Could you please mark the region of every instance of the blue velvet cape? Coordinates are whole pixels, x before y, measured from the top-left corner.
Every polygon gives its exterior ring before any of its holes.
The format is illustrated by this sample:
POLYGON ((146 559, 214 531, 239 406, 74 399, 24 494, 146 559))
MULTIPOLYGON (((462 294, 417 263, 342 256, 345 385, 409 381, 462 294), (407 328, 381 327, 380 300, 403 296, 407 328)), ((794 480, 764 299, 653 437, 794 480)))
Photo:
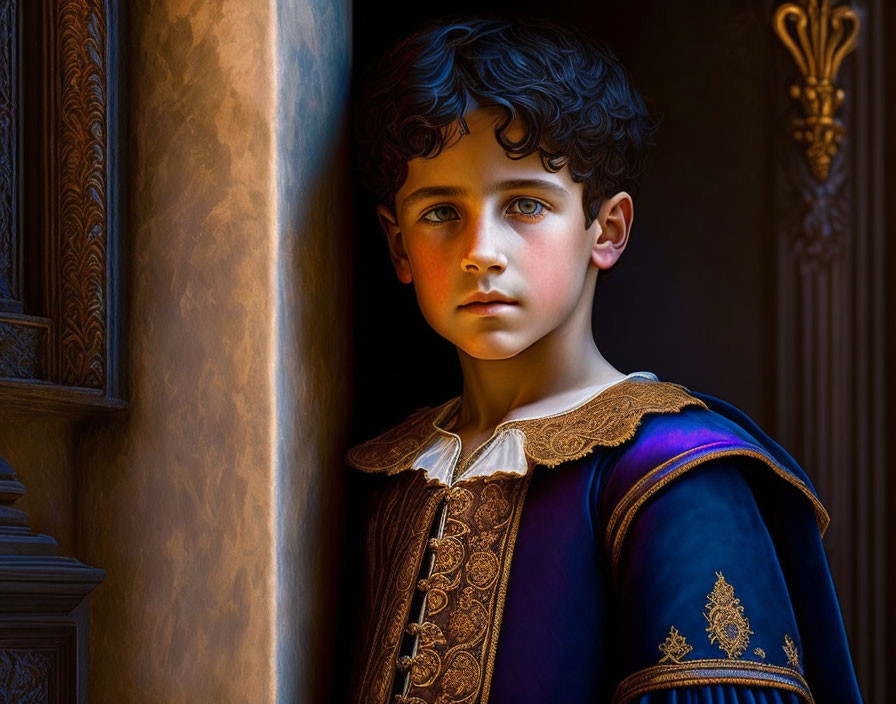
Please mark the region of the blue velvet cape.
MULTIPOLYGON (((705 407, 687 407, 675 413, 644 414, 633 438, 616 447, 597 447, 581 458, 552 467, 538 465, 531 471, 517 528, 489 682, 474 695, 451 697, 443 690, 441 702, 505 704, 558 704, 572 702, 749 704, 813 702, 861 702, 821 538, 828 519, 805 474, 792 458, 737 409, 709 396, 693 394, 705 407)), ((415 482, 428 491, 413 471, 367 477, 374 514, 394 499, 397 482, 415 482)), ((393 701, 393 697, 360 693, 359 701, 393 701)), ((422 703, 431 699, 399 695, 394 701, 422 703)), ((396 526, 396 536, 411 526, 396 526)))
POLYGON ((517 538, 490 699, 491 704, 574 702, 706 703, 827 702, 843 704, 861 701, 812 502, 793 485, 773 473, 766 462, 743 454, 723 454, 730 448, 763 454, 811 490, 809 480, 793 459, 737 409, 710 396, 698 395, 713 412, 690 408, 673 415, 656 415, 644 420, 634 442, 615 450, 604 450, 559 468, 535 468, 517 538), (732 658, 710 639, 707 603, 720 573, 733 588, 751 630, 747 648, 732 658), (649 496, 629 527, 615 566, 605 538, 609 514, 626 492, 643 495, 650 487, 638 484, 646 468, 669 464, 652 480, 654 485, 709 451, 719 455, 690 468, 649 496), (673 626, 685 641, 682 649, 693 648, 674 663, 660 651, 673 626), (792 662, 785 648, 785 635, 794 643, 792 662), (658 687, 665 674, 676 687, 658 687))

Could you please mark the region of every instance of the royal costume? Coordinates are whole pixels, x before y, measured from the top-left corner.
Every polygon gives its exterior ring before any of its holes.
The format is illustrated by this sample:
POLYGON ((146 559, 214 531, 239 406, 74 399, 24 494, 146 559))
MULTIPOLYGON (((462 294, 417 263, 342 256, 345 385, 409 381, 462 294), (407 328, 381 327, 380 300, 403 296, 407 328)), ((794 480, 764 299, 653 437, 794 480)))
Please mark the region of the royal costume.
POLYGON ((476 452, 460 460, 461 440, 447 429, 459 406, 459 399, 419 412, 398 427, 350 451, 349 464, 363 472, 366 518, 364 612, 352 702, 367 704, 537 704, 603 702, 744 704, 860 701, 839 610, 820 540, 829 520, 806 475, 790 457, 742 413, 723 402, 640 373, 613 384, 573 408, 543 417, 505 421, 476 452))

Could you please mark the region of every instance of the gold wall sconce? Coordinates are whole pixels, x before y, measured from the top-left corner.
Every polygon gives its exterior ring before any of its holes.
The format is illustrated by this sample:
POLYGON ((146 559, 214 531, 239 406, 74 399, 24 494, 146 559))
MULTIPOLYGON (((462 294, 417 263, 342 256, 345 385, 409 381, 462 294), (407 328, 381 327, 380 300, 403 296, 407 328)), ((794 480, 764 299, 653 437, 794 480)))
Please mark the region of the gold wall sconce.
POLYGON ((831 6, 831 0, 808 0, 802 5, 791 2, 778 6, 773 18, 774 30, 793 57, 802 75, 802 83, 795 83, 790 90, 791 97, 800 101, 803 117, 795 119, 792 124, 794 138, 805 147, 811 170, 818 181, 826 181, 832 162, 846 129, 835 117, 835 112, 843 103, 845 92, 834 84, 842 59, 856 48, 861 23, 857 12, 849 5, 831 6))

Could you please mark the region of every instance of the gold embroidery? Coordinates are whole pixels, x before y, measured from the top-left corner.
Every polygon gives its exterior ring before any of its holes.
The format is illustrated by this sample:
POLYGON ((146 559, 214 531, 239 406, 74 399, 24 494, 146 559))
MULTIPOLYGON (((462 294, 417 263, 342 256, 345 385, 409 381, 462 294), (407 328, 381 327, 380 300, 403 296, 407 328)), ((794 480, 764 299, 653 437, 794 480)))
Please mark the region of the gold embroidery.
MULTIPOLYGON (((662 382, 626 380, 613 385, 576 408, 543 418, 505 422, 499 427, 520 429, 525 435, 524 450, 532 463, 551 467, 586 456, 598 446, 610 447, 617 446, 633 437, 644 415, 651 413, 675 413, 688 406, 706 407, 704 403, 679 386, 662 382)), ((439 424, 455 412, 459 403, 458 397, 434 409, 424 409, 391 430, 351 450, 347 457, 349 464, 363 471, 393 473, 410 469, 413 461, 440 430, 439 424)), ((466 466, 474 457, 469 456, 462 461, 466 466)))
POLYGON ((709 611, 703 614, 709 624, 705 631, 710 634, 710 643, 715 644, 726 653, 729 659, 738 658, 746 649, 749 643, 749 636, 753 634, 748 618, 744 615, 744 607, 740 604, 740 599, 735 597, 733 586, 727 583, 721 572, 716 572, 717 579, 712 592, 706 597, 709 601, 705 606, 709 611))
POLYGON ((369 529, 367 593, 373 595, 371 606, 372 622, 366 625, 362 641, 368 659, 358 683, 358 695, 352 700, 368 704, 383 704, 391 692, 395 673, 396 657, 407 622, 417 575, 422 561, 431 526, 447 490, 427 484, 421 474, 410 473, 400 478, 381 497, 369 529))
POLYGON ((454 536, 448 536, 437 539, 430 539, 429 546, 433 551, 436 556, 434 570, 435 572, 448 573, 452 572, 463 562, 465 554, 464 544, 454 536))
POLYGON ((680 663, 682 659, 693 650, 693 647, 687 643, 686 638, 680 634, 676 628, 672 626, 669 634, 663 643, 659 645, 659 650, 663 653, 663 657, 659 661, 660 663, 667 662, 680 663))
POLYGON ((431 622, 416 623, 412 622, 406 627, 405 632, 413 636, 418 636, 423 647, 434 644, 444 645, 446 641, 441 629, 435 624, 431 622))
POLYGON ((554 466, 586 456, 597 446, 617 446, 632 438, 644 415, 651 413, 674 413, 688 406, 706 407, 704 403, 679 386, 662 382, 629 381, 618 382, 576 409, 544 418, 508 422, 505 427, 518 428, 526 434, 525 450, 528 457, 539 465, 554 466))
POLYGON ((432 704, 469 704, 474 701, 485 703, 494 661, 494 651, 499 631, 507 578, 520 516, 529 478, 517 476, 513 478, 489 479, 465 483, 463 487, 455 487, 445 496, 448 509, 442 536, 429 542, 436 555, 432 574, 417 585, 426 592, 424 621, 407 625, 409 634, 421 636, 416 656, 400 660, 398 664, 410 671, 410 685, 404 695, 432 704))
POLYGON ((455 398, 435 408, 425 408, 419 410, 402 423, 371 440, 350 450, 346 458, 349 464, 361 470, 375 472, 395 473, 409 468, 409 464, 433 436, 438 432, 434 424, 441 418, 448 415, 453 411, 460 399, 455 398))
POLYGON ((793 640, 789 634, 785 634, 782 648, 787 658, 788 663, 792 668, 801 669, 798 650, 793 640))
MULTIPOLYGON (((503 611, 510 572, 510 568, 522 513, 522 506, 528 486, 529 479, 525 479, 519 497, 511 508, 511 512, 505 545, 502 552, 502 561, 495 599, 495 610, 492 617, 491 626, 493 635, 485 649, 487 656, 482 677, 483 685, 479 704, 488 704, 492 674, 494 669, 498 640, 497 634, 499 633, 503 615, 503 611)), ((491 535, 486 532, 482 535, 491 535)))
POLYGON ((766 658, 766 654, 764 650, 759 647, 755 647, 753 651, 753 654, 763 659, 765 659, 766 658))
POLYGON ((401 673, 410 670, 410 680, 413 685, 420 687, 429 687, 440 674, 442 667, 441 659, 436 651, 431 648, 420 648, 414 656, 402 656, 396 659, 396 667, 401 673))
POLYGON ((790 668, 745 660, 715 659, 697 659, 678 664, 665 664, 655 665, 628 676, 618 685, 612 699, 612 704, 626 704, 650 692, 678 687, 698 687, 725 684, 772 687, 797 694, 808 704, 813 704, 813 699, 806 682, 800 673, 790 668))
POLYGON ((394 696, 394 704, 428 704, 424 700, 417 697, 412 697, 405 695, 399 695, 394 696))

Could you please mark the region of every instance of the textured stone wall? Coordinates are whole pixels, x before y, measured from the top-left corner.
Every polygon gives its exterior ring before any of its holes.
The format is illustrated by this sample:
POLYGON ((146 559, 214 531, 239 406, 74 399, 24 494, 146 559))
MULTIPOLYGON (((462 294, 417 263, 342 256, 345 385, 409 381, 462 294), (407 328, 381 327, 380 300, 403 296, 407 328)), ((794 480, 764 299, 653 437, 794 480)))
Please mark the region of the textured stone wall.
POLYGON ((333 634, 327 633, 335 556, 328 546, 334 538, 347 366, 342 330, 348 329, 344 271, 343 183, 347 177, 341 129, 349 63, 347 7, 308 0, 141 0, 130 4, 128 251, 130 410, 125 418, 89 423, 75 445, 77 557, 109 572, 92 601, 91 702, 326 702, 321 685, 333 634))
POLYGON ((130 5, 130 153, 127 242, 131 408, 126 418, 90 425, 78 448, 77 462, 83 469, 77 500, 79 558, 109 573, 91 602, 91 699, 98 702, 272 701, 274 644, 273 478, 274 474, 273 326, 276 195, 273 186, 273 20, 269 2, 192 2, 161 0, 130 5))

